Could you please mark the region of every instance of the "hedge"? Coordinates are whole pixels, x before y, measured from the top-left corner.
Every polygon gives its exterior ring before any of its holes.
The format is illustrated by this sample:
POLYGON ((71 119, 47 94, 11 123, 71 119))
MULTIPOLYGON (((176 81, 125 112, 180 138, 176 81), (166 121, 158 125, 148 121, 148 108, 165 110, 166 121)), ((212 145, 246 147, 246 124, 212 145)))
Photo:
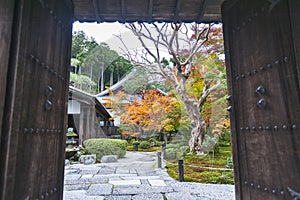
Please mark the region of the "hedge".
POLYGON ((90 138, 92 139, 85 140, 83 143, 83 144, 88 151, 92 154, 96 154, 97 159, 101 160, 102 157, 106 155, 117 155, 119 159, 125 156, 126 152, 127 141, 125 140, 116 139, 98 138, 90 138))

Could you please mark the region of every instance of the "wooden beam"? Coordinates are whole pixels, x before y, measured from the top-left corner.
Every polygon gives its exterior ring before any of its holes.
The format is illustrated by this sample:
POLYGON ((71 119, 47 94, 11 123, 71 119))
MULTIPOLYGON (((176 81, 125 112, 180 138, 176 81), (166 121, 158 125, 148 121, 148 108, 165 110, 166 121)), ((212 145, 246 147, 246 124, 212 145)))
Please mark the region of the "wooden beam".
POLYGON ((182 0, 177 0, 176 3, 176 7, 174 13, 174 19, 173 20, 174 22, 178 22, 179 13, 181 8, 182 0))
POLYGON ((199 20, 196 22, 201 22, 205 12, 207 5, 208 1, 207 0, 203 0, 201 4, 200 3, 199 14, 197 18, 199 20))
POLYGON ((125 13, 126 15, 125 8, 125 0, 121 0, 121 18, 125 23, 125 13))
POLYGON ((149 0, 148 3, 148 22, 152 22, 153 21, 152 17, 153 11, 153 0, 149 0))
POLYGON ((99 7, 98 0, 93 0, 93 3, 94 11, 97 21, 98 24, 99 22, 100 24, 101 20, 99 12, 99 7))

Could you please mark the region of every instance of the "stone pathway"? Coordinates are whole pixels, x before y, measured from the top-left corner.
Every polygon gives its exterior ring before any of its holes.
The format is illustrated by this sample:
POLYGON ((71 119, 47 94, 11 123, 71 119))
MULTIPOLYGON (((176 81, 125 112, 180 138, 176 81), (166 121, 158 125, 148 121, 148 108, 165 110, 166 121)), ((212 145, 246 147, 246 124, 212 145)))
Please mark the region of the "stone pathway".
POLYGON ((126 157, 114 163, 104 163, 91 165, 75 164, 65 168, 64 200, 177 200, 181 199, 188 200, 229 200, 234 199, 234 185, 228 185, 204 184, 184 182, 179 182, 171 178, 164 169, 157 169, 156 158, 156 153, 127 152, 126 157))

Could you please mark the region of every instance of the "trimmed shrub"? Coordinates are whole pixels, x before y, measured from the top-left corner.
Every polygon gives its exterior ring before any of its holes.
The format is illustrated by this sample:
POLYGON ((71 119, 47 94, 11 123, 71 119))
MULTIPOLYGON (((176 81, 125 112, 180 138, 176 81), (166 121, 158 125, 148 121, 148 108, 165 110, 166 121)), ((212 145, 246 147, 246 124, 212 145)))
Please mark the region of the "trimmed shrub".
POLYGON ((167 148, 165 151, 166 155, 166 159, 169 160, 173 160, 177 159, 177 149, 173 148, 167 148))
POLYGON ((147 141, 142 141, 139 146, 141 149, 149 149, 150 147, 150 143, 147 141))
POLYGON ((126 152, 127 141, 125 140, 115 139, 97 138, 93 138, 91 139, 85 140, 83 143, 86 149, 92 154, 96 154, 97 159, 101 160, 101 158, 105 155, 117 155, 119 159, 125 156, 126 152))
POLYGON ((154 138, 151 138, 148 140, 150 144, 152 141, 154 144, 154 146, 161 146, 162 144, 163 143, 159 141, 154 138))
POLYGON ((166 159, 169 160, 174 160, 182 157, 186 155, 189 151, 189 146, 185 145, 181 145, 180 143, 175 144, 171 143, 173 144, 167 144, 166 147, 166 159))
POLYGON ((140 142, 141 141, 134 141, 133 140, 132 145, 134 145, 138 144, 139 146, 140 142))

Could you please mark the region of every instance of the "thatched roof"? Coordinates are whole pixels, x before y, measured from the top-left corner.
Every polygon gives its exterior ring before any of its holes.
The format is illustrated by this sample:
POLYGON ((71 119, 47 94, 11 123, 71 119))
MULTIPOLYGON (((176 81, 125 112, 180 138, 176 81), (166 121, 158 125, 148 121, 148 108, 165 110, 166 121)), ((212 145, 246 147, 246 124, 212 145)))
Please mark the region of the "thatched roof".
POLYGON ((74 8, 74 20, 84 22, 113 22, 117 21, 122 23, 127 22, 133 22, 137 21, 142 22, 158 22, 162 21, 167 22, 212 22, 221 21, 221 5, 224 0, 73 0, 74 8))

